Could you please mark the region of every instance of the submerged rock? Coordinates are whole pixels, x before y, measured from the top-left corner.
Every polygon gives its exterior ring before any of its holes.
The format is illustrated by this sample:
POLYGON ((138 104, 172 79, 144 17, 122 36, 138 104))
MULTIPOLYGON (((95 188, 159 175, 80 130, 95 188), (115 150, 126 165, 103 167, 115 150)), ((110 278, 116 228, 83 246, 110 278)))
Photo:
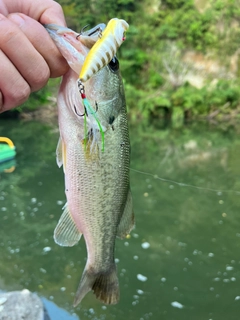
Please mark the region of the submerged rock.
POLYGON ((5 293, 0 293, 0 320, 23 320, 21 319, 28 320, 50 320, 49 316, 48 316, 41 300, 37 295, 32 293, 29 290, 25 289, 21 291, 16 291, 5 293))

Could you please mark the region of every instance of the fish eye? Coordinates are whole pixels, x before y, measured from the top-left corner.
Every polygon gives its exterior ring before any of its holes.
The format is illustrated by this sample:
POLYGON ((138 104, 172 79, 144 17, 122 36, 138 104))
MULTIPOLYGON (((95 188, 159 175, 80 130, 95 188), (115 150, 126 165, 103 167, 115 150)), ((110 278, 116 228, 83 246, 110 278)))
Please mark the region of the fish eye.
POLYGON ((119 70, 119 62, 117 58, 116 59, 116 55, 109 63, 108 65, 111 71, 115 72, 119 70))

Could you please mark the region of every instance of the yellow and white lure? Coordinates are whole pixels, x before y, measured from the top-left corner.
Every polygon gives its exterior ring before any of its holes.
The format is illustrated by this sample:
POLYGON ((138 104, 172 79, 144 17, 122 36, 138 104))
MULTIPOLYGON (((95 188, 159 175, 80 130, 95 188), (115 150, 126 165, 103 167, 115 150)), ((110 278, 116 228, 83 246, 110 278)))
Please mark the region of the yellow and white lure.
POLYGON ((116 54, 117 50, 125 39, 125 33, 129 26, 127 22, 123 19, 113 18, 108 23, 106 27, 103 31, 99 33, 99 38, 93 46, 87 55, 80 73, 79 78, 82 82, 87 81, 92 75, 96 73, 110 62, 116 54))
POLYGON ((114 57, 116 54, 117 50, 125 39, 125 32, 129 27, 128 23, 125 20, 114 18, 109 21, 106 27, 103 31, 99 33, 99 38, 92 47, 85 59, 84 63, 79 76, 78 82, 78 86, 79 92, 83 101, 84 106, 85 110, 84 116, 85 138, 84 140, 86 144, 87 128, 86 121, 86 117, 91 116, 97 124, 102 140, 102 151, 104 151, 104 130, 101 124, 89 102, 85 94, 85 89, 83 83, 89 79, 96 73, 109 63, 114 57))

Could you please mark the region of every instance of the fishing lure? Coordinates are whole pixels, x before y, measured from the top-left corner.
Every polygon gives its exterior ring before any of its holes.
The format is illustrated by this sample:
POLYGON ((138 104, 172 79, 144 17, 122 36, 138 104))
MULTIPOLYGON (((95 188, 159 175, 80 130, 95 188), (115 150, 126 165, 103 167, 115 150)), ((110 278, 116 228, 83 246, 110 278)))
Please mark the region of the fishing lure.
POLYGON ((84 141, 85 148, 86 150, 87 132, 87 117, 90 115, 92 115, 95 120, 96 121, 101 135, 102 141, 102 152, 104 152, 104 131, 102 126, 96 115, 96 111, 94 110, 86 97, 84 85, 82 83, 80 79, 78 79, 78 89, 80 94, 83 101, 84 109, 85 111, 83 115, 81 116, 84 116, 84 132, 85 136, 84 141))
POLYGON ((99 38, 93 46, 89 52, 85 60, 79 76, 81 82, 87 81, 92 75, 96 73, 110 62, 116 54, 117 50, 125 39, 125 32, 129 27, 128 23, 125 20, 114 18, 109 21, 109 22, 104 30, 99 32, 99 38))

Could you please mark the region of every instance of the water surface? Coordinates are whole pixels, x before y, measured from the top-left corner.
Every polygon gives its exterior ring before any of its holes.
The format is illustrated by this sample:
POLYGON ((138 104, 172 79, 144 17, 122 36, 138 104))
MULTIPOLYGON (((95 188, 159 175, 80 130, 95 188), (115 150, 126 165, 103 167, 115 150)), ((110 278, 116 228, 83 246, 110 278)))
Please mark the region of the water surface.
MULTIPOLYGON (((86 253, 84 241, 72 248, 63 248, 54 243, 52 235, 65 203, 63 176, 62 170, 57 167, 55 160, 55 149, 58 139, 58 129, 38 122, 2 121, 0 123, 0 134, 10 137, 17 147, 16 167, 12 173, 0 172, 0 290, 16 290, 26 288, 55 303, 80 319, 154 320, 161 319, 171 320, 180 319, 212 320, 239 319, 240 303, 240 168, 240 139, 238 130, 214 128, 208 125, 194 125, 177 129, 157 129, 139 126, 131 128, 132 161, 131 182, 136 220, 136 226, 129 239, 116 241, 116 258, 120 282, 121 300, 117 306, 105 306, 98 302, 90 292, 83 301, 81 307, 72 308, 72 301, 86 261, 86 253), (173 181, 161 181, 158 177, 173 181), (198 189, 186 185, 198 186, 198 189)), ((56 316, 53 320, 60 319, 56 316)))

